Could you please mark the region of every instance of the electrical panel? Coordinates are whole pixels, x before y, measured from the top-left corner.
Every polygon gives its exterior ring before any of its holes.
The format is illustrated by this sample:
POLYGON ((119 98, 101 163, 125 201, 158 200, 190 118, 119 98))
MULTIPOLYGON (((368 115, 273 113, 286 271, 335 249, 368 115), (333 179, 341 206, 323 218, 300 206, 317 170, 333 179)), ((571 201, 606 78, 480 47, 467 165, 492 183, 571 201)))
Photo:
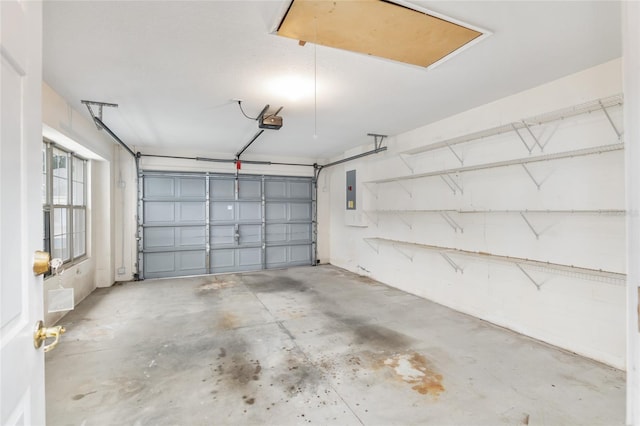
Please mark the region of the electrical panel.
POLYGON ((351 170, 346 172, 346 210, 356 210, 356 170, 351 170))

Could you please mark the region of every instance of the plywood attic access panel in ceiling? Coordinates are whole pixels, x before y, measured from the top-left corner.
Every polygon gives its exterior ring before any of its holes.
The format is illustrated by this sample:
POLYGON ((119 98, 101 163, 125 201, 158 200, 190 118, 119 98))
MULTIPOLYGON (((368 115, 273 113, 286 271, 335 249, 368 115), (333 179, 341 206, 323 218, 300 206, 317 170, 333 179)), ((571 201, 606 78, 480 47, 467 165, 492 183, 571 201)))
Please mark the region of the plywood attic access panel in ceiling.
POLYGON ((382 0, 293 0, 288 10, 276 31, 278 35, 299 40, 380 57, 424 67, 428 67, 481 36, 482 32, 397 4, 382 0))

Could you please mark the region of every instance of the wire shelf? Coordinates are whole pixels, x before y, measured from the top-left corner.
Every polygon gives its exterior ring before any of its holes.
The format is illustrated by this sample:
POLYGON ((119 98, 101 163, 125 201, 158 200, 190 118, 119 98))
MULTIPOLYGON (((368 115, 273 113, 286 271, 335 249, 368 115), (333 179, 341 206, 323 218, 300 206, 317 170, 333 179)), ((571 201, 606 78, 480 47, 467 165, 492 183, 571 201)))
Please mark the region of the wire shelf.
POLYGON ((616 95, 591 101, 581 104, 547 113, 523 119, 519 122, 514 122, 475 132, 452 138, 425 146, 404 151, 401 153, 407 155, 415 155, 438 149, 450 147, 455 145, 519 130, 524 130, 530 125, 539 125, 601 110, 623 104, 623 94, 616 95))

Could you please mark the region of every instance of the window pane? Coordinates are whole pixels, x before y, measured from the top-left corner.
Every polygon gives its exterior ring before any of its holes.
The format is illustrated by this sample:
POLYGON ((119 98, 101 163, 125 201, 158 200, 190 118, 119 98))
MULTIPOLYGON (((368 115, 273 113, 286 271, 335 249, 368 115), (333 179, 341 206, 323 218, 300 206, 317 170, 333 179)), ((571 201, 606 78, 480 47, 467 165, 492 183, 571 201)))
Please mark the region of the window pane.
POLYGON ((55 208, 54 211, 53 245, 53 258, 57 257, 66 260, 70 259, 68 232, 68 208, 55 208))
POLYGON ((79 257, 86 254, 86 210, 82 209, 74 209, 73 216, 74 242, 73 246, 74 248, 73 252, 74 257, 79 257))
POLYGON ((47 203, 47 159, 46 148, 47 148, 45 144, 43 144, 42 153, 42 203, 45 204, 47 203))
POLYGON ((52 170, 54 183, 53 186, 53 200, 54 204, 69 204, 68 193, 68 180, 69 176, 68 159, 69 155, 66 152, 53 148, 52 170))
POLYGON ((43 226, 44 230, 43 237, 43 250, 51 254, 50 236, 51 238, 50 229, 50 211, 43 211, 43 226))
POLYGON ((67 214, 67 208, 54 208, 54 235, 58 236, 67 233, 67 223, 68 219, 67 214))
POLYGON ((85 205, 84 195, 85 171, 85 161, 77 157, 73 157, 73 205, 85 205))
POLYGON ((69 247, 67 237, 66 235, 62 236, 57 236, 53 238, 53 245, 52 258, 59 258, 65 261, 70 259, 69 252, 69 247))
POLYGON ((74 179, 73 186, 73 204, 78 206, 79 204, 80 206, 85 205, 84 198, 84 184, 80 182, 76 182, 74 179))

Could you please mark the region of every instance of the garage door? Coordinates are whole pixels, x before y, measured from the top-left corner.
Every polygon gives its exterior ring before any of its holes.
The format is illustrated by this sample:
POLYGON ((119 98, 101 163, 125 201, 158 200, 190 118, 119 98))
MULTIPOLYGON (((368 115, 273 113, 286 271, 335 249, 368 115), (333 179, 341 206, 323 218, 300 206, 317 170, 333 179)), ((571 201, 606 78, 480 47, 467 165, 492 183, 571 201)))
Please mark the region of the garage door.
POLYGON ((237 178, 233 175, 154 172, 145 171, 141 174, 139 208, 139 269, 141 278, 169 277, 230 272, 237 272, 314 264, 314 204, 311 178, 242 175, 237 178))

